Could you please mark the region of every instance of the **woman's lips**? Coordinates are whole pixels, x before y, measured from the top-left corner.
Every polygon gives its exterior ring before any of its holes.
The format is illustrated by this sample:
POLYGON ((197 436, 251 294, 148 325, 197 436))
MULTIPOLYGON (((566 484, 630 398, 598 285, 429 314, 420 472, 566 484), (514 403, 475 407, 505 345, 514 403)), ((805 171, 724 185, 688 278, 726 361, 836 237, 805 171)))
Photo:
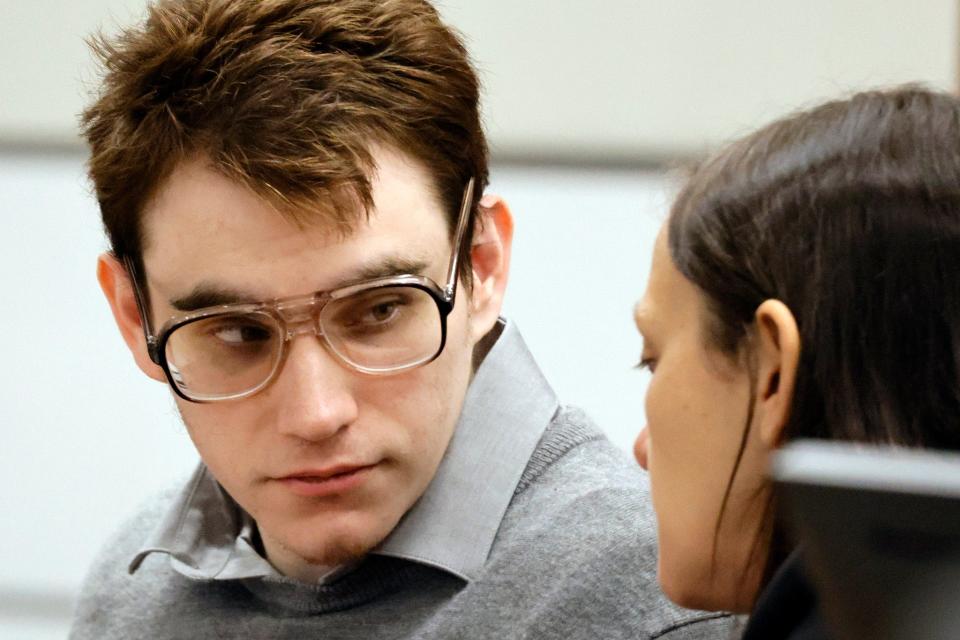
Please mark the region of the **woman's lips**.
POLYGON ((377 464, 363 466, 344 466, 321 470, 297 472, 277 479, 277 481, 293 493, 306 497, 320 497, 344 493, 355 489, 367 480, 377 464))

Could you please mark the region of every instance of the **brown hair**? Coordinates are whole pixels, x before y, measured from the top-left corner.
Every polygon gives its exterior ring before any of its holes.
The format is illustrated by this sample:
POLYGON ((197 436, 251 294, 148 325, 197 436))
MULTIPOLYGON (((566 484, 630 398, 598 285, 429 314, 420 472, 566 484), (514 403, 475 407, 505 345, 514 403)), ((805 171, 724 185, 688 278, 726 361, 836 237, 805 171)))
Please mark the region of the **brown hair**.
MULTIPOLYGON (((141 221, 144 205, 178 163, 192 156, 203 156, 228 177, 248 187, 299 225, 316 219, 347 233, 372 204, 369 178, 373 165, 370 151, 373 144, 391 145, 422 163, 432 175, 437 197, 449 214, 451 235, 465 185, 471 176, 476 179, 473 212, 488 180, 488 153, 479 115, 479 83, 459 36, 442 23, 434 7, 422 0, 159 0, 149 6, 146 21, 111 38, 100 35, 91 42, 105 69, 100 95, 82 116, 82 129, 91 150, 89 170, 114 255, 140 262, 145 241, 141 221)), ((470 224, 460 262, 464 276, 470 276, 470 224)))
MULTIPOLYGON (((829 103, 772 124, 734 144, 700 166, 674 202, 668 232, 671 255, 676 267, 704 293, 708 301, 707 340, 720 352, 741 358, 748 351, 757 307, 767 298, 781 299, 796 316, 802 347, 793 402, 784 434, 786 440, 805 437, 960 450, 960 230, 960 101, 954 96, 909 86, 858 94, 849 99, 829 103)), ((770 503, 768 572, 777 566, 786 548, 776 524, 775 501, 770 503)), ((732 485, 740 460, 735 461, 729 480, 732 485)), ((741 437, 745 444, 750 423, 741 437)))

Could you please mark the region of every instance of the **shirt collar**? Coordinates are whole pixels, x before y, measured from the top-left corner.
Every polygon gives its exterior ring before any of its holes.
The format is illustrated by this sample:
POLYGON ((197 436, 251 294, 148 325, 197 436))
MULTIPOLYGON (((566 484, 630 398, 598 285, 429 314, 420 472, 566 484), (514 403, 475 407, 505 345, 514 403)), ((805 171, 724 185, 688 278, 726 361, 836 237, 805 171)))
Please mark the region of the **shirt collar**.
POLYGON ((512 323, 501 320, 502 333, 476 372, 468 390, 461 415, 445 455, 430 485, 376 552, 436 566, 467 580, 473 580, 485 563, 503 517, 525 468, 543 433, 559 406, 556 396, 537 366, 518 331, 512 323))
MULTIPOLYGON (((557 398, 537 366, 514 324, 501 319, 498 324, 499 336, 477 370, 468 389, 459 421, 443 458, 430 485, 389 536, 371 553, 401 558, 439 568, 468 581, 474 579, 484 565, 505 512, 523 472, 544 431, 559 406, 557 398)), ((131 561, 128 571, 135 572, 147 555, 158 551, 169 555, 172 568, 184 575, 196 579, 236 579, 279 575, 256 550, 253 541, 254 523, 201 464, 146 542, 131 561)))
POLYGON ((257 552, 253 541, 254 522, 220 486, 204 465, 200 463, 183 490, 177 493, 162 519, 129 564, 128 571, 133 574, 148 555, 157 552, 169 555, 171 566, 181 574, 194 579, 232 579, 278 575, 273 566, 257 552))

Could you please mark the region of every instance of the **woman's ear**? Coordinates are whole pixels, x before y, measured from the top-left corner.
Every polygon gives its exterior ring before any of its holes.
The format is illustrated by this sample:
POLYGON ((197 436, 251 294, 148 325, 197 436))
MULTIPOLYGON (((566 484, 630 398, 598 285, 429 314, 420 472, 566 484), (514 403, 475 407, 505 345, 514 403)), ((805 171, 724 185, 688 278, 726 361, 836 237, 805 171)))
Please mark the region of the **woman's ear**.
POLYGON ((476 223, 471 250, 472 270, 471 307, 470 320, 473 341, 477 341, 489 332, 497 320, 500 314, 508 278, 512 244, 513 228, 513 219, 509 208, 503 199, 498 196, 487 194, 480 200, 479 217, 476 223))
POLYGON ((148 376, 162 382, 166 381, 162 368, 151 360, 147 351, 145 334, 129 274, 124 266, 110 252, 99 255, 97 267, 97 279, 108 302, 122 337, 130 350, 138 367, 148 376))
POLYGON ((774 449, 780 445, 789 419, 793 401, 801 346, 798 328, 793 314, 783 302, 775 299, 767 299, 757 309, 755 315, 757 331, 757 396, 760 440, 767 448, 774 449))

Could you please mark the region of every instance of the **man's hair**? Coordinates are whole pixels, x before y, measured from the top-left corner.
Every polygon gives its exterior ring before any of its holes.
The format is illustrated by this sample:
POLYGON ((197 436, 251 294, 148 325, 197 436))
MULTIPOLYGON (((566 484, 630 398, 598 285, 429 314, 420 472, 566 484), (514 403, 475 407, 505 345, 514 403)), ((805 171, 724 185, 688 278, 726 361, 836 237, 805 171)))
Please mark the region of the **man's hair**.
MULTIPOLYGON (((488 154, 479 114, 479 83, 460 38, 425 0, 159 0, 150 5, 144 22, 113 37, 97 36, 90 44, 106 69, 99 94, 82 116, 82 129, 91 151, 89 170, 113 253, 140 264, 145 241, 142 225, 143 208, 179 162, 201 156, 223 175, 251 189, 279 212, 299 224, 318 222, 348 233, 372 205, 370 177, 375 168, 370 148, 375 145, 391 146, 422 163, 433 178, 437 198, 449 216, 451 236, 466 182, 475 177, 473 212, 488 180, 488 154)), ((470 224, 460 265, 469 276, 470 224)))

